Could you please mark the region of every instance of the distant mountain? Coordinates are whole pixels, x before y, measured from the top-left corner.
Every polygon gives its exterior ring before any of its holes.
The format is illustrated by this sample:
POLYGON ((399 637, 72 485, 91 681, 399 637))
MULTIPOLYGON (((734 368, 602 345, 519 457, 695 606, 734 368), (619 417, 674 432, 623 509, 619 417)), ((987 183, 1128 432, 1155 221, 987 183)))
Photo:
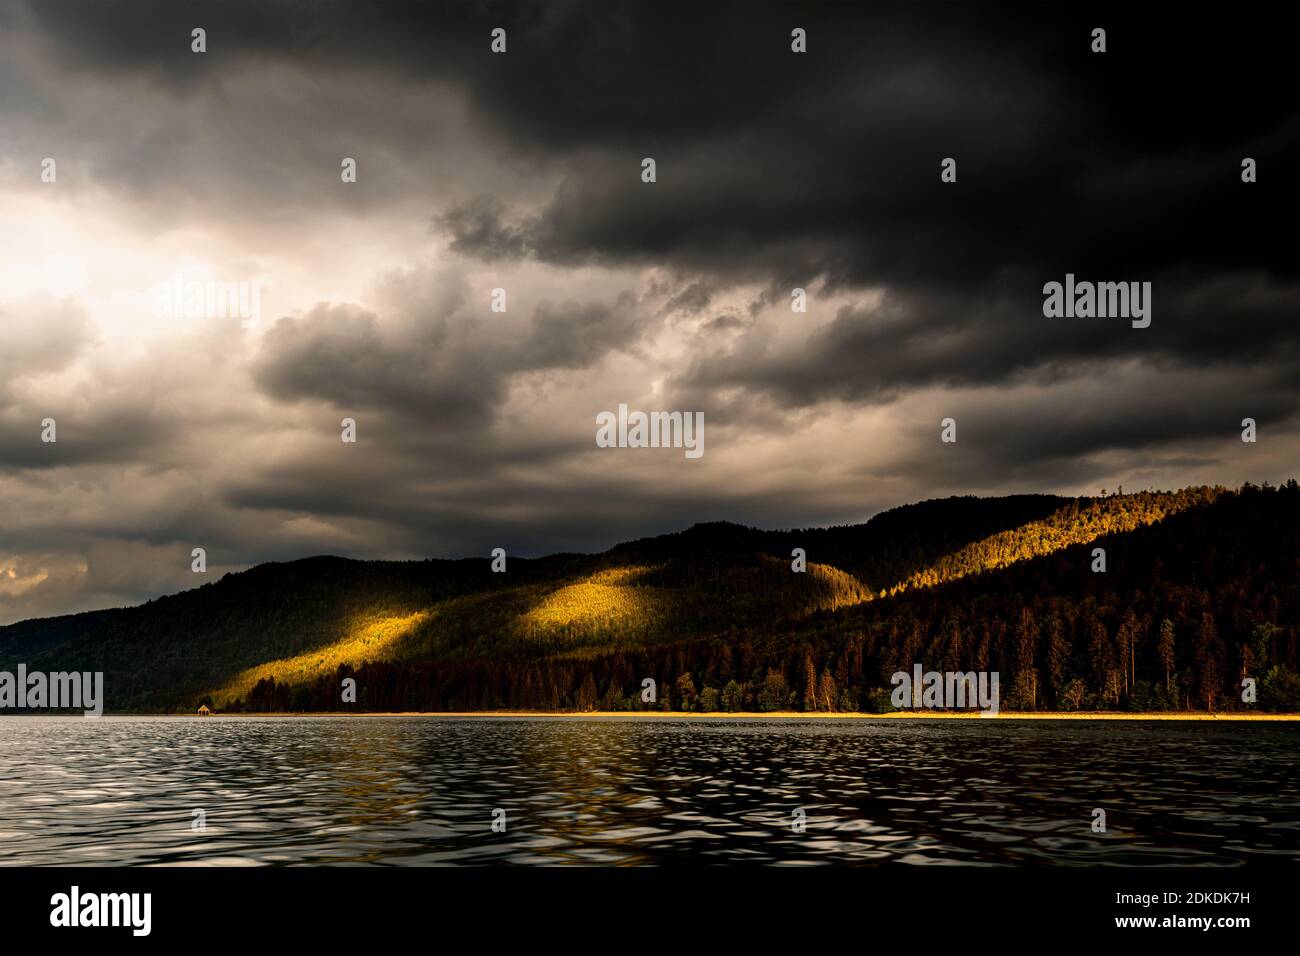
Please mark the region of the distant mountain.
POLYGON ((863 525, 771 532, 718 522, 623 544, 601 554, 508 560, 505 573, 493 573, 490 559, 378 562, 322 557, 264 565, 136 607, 29 621, 0 628, 0 669, 104 671, 109 712, 185 712, 205 699, 226 710, 419 710, 536 709, 885 710, 889 675, 917 663, 938 670, 998 670, 1005 707, 1018 709, 1239 708, 1242 676, 1258 680, 1258 708, 1300 709, 1296 638, 1300 606, 1300 492, 1293 480, 1282 488, 1201 488, 1078 499, 1041 495, 933 500, 881 513, 863 525), (345 677, 356 680, 358 701, 344 704, 340 688, 345 677), (655 703, 640 700, 644 679, 655 680, 655 703), (791 570, 795 548, 806 554, 806 572, 791 570), (1106 571, 1092 571, 1096 547, 1105 549, 1106 571))

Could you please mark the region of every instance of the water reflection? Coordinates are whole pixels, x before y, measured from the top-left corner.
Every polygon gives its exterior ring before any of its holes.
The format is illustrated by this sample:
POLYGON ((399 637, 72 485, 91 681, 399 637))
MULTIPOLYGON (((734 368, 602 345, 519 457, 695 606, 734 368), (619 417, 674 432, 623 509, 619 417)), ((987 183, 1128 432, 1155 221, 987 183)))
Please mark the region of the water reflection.
POLYGON ((683 863, 1138 864, 1231 865, 1300 859, 1300 789, 1294 772, 1300 727, 1286 723, 942 721, 768 721, 362 718, 21 718, 0 719, 0 862, 8 864, 218 864, 683 863), (1108 833, 1092 833, 1092 808, 1106 809, 1108 833), (506 811, 506 833, 491 831, 493 810, 506 811), (796 808, 806 813, 805 833, 790 827, 796 808), (191 829, 195 808, 206 813, 206 830, 191 829))

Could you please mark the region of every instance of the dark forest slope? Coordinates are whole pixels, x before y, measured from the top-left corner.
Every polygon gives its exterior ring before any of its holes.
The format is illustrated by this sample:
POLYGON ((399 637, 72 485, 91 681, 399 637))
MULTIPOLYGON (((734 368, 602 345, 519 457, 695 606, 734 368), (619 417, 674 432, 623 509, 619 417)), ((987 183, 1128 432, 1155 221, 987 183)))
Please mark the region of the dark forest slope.
POLYGON ((259 567, 137 607, 25 622, 0 629, 0 669, 104 670, 109 711, 189 711, 204 697, 226 709, 339 710, 342 679, 357 679, 359 709, 638 709, 643 678, 657 681, 656 709, 880 709, 890 673, 921 662, 926 668, 1000 671, 1004 706, 1022 709, 1233 708, 1243 674, 1260 680, 1260 707, 1300 709, 1295 680, 1300 493, 1292 482, 1282 489, 1199 489, 1075 500, 1044 496, 930 501, 883 513, 860 526, 768 532, 720 523, 624 544, 602 554, 509 560, 507 573, 492 573, 489 560, 367 562, 325 557, 259 567), (1093 547, 1107 549, 1107 572, 1091 571, 1093 547), (791 571, 792 549, 807 551, 807 573, 791 571))

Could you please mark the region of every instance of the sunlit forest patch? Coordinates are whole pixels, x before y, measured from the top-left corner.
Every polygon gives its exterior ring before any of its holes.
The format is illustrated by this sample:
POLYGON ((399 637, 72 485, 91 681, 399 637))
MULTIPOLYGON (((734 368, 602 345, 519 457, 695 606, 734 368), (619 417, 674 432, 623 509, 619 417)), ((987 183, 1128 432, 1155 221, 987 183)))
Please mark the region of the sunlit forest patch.
POLYGON ((1193 508, 1211 504, 1227 489, 1200 487, 1173 492, 1145 492, 1094 499, 1082 504, 1077 500, 1044 519, 990 536, 943 557, 887 591, 891 595, 913 588, 934 586, 984 571, 997 570, 1016 563, 1048 555, 1072 546, 1090 543, 1106 535, 1125 533, 1193 508))
POLYGON ((654 569, 646 566, 636 565, 603 570, 580 582, 560 588, 549 595, 520 619, 522 627, 528 635, 558 631, 579 632, 636 625, 641 628, 652 627, 663 620, 665 605, 672 595, 667 589, 647 587, 636 583, 654 569))
POLYGON ((341 665, 358 666, 363 663, 389 659, 395 646, 431 616, 429 612, 423 611, 407 615, 379 617, 357 623, 342 640, 328 646, 293 657, 269 662, 243 671, 226 687, 211 696, 218 707, 243 697, 261 680, 268 678, 280 683, 297 684, 309 682, 336 671, 341 665))
POLYGON ((871 599, 873 595, 864 584, 851 575, 831 565, 815 563, 809 563, 807 569, 811 582, 818 586, 815 592, 816 609, 832 610, 861 603, 871 599))

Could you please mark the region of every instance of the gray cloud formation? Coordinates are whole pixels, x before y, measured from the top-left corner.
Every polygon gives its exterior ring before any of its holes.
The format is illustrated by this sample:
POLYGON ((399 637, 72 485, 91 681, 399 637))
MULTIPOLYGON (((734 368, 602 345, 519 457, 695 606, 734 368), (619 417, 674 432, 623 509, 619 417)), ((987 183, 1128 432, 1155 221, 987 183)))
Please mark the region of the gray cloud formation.
POLYGON ((1295 8, 1267 6, 1107 8, 1108 54, 1088 52, 1093 7, 539 2, 516 4, 85 3, 0 1, 0 171, 23 204, 60 201, 90 222, 112 221, 127 245, 213 237, 232 252, 222 266, 269 276, 281 299, 255 335, 230 322, 133 338, 120 318, 77 296, 0 295, 0 488, 12 517, 0 531, 0 619, 112 604, 190 585, 188 548, 202 542, 216 570, 328 551, 366 557, 583 550, 716 518, 780 527, 861 520, 877 509, 934 495, 1285 479, 1295 473, 1300 436, 1299 323, 1300 92, 1295 8), (593 447, 594 414, 619 404, 706 412, 706 458, 593 447), (1152 281, 1153 324, 1043 318, 1041 286, 1070 272, 1084 279, 1152 281), (60 157, 58 192, 34 182, 41 156, 60 157), (36 441, 45 414, 59 418, 58 446, 36 441), (938 420, 958 419, 958 444, 938 443, 938 420), (358 419, 358 445, 338 441, 341 417, 358 419), (488 32, 506 26, 510 52, 492 55, 488 32), (1260 443, 1239 442, 1240 419, 1258 419, 1260 443), (808 30, 809 53, 789 53, 791 27, 808 30), (358 159, 358 183, 339 182, 341 157, 358 159), (207 29, 208 54, 189 52, 192 27, 207 29), (808 289, 809 312, 790 312, 792 287, 808 289), (508 290, 508 313, 487 308, 494 287, 508 290), (939 182, 942 158, 957 159, 957 183, 939 182), (1259 182, 1240 181, 1244 156, 1258 160, 1259 182), (644 156, 656 158, 658 182, 639 181, 644 156))

